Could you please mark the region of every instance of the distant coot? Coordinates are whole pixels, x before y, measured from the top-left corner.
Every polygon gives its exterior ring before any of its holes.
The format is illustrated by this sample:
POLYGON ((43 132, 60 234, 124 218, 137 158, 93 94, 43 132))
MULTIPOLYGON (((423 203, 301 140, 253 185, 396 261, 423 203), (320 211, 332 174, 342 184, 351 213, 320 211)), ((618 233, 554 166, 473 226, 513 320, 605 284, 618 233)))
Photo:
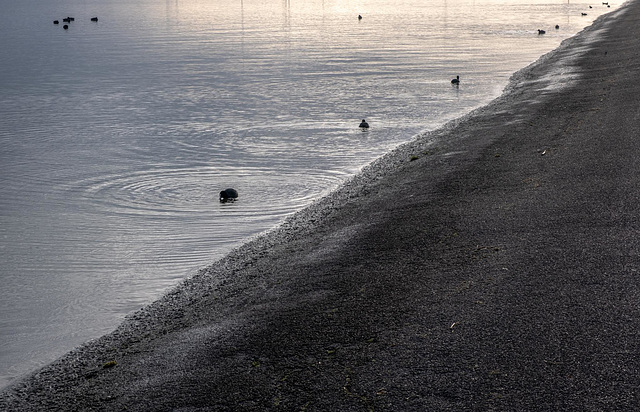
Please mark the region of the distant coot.
POLYGON ((228 188, 220 192, 219 197, 220 195, 220 202, 224 202, 237 199, 238 197, 238 193, 235 189, 231 188, 228 188))
POLYGON ((451 83, 455 85, 459 85, 460 81, 460 76, 458 76, 460 75, 456 76, 456 78, 451 80, 451 83))
POLYGON ((361 20, 362 18, 362 16, 360 15, 358 15, 358 19, 361 20))
POLYGON ((544 30, 538 29, 538 34, 541 35, 546 33, 546 31, 544 30))
POLYGON ((555 29, 559 29, 560 28, 558 24, 557 26, 556 24, 555 29))
POLYGON ((91 21, 96 22, 98 21, 98 17, 95 17, 91 18, 91 21))
POLYGON ((362 119, 362 121, 359 126, 361 128, 369 128, 369 124, 367 123, 365 119, 362 119))
POLYGON ((63 29, 67 30, 68 29, 68 25, 64 24, 66 25, 63 25, 63 29))
POLYGON ((58 20, 54 20, 53 23, 53 24, 57 24, 55 25, 59 24, 59 21, 58 20))

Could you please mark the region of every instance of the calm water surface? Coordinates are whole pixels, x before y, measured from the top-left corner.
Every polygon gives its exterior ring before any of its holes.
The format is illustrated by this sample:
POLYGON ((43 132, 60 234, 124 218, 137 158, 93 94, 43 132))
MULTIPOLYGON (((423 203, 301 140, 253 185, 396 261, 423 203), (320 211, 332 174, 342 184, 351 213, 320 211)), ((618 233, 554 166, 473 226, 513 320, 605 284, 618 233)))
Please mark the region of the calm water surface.
POLYGON ((187 276, 330 191, 370 161, 422 131, 432 129, 497 97, 512 73, 553 48, 610 9, 597 3, 542 0, 147 0, 0 0, 4 18, 0 30, 0 227, 0 386, 49 362, 80 343, 110 331, 128 313, 148 303, 187 276), (228 186, 238 188, 241 198, 234 204, 219 204, 216 194, 228 186), (51 22, 67 16, 76 17, 67 31, 51 22), (356 126, 365 117, 373 127, 364 133, 356 126), (455 89, 448 80, 460 74, 463 84, 455 89))

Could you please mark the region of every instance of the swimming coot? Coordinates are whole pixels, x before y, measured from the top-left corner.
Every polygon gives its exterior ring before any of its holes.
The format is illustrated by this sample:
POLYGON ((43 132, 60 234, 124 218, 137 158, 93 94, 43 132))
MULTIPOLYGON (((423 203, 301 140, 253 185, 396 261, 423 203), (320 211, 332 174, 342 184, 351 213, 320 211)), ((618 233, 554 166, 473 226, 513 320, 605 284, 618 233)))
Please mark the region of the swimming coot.
POLYGON ((231 188, 228 188, 220 192, 219 197, 220 195, 220 202, 224 202, 237 199, 238 197, 238 193, 235 189, 231 188))
POLYGON ((451 80, 451 83, 455 85, 459 85, 460 81, 460 76, 458 76, 460 75, 456 76, 456 78, 451 80))
POLYGON ((369 124, 367 123, 365 119, 362 119, 362 121, 359 126, 361 128, 369 128, 369 124))

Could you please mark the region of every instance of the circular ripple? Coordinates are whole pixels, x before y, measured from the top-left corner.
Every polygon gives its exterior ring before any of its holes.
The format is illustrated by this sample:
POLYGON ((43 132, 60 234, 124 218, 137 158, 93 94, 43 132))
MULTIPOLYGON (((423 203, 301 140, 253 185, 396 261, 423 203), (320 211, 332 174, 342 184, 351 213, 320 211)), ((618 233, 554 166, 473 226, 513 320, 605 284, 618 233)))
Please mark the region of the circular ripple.
POLYGON ((277 171, 260 169, 224 167, 209 167, 163 167, 120 174, 103 175, 81 180, 74 183, 74 189, 83 193, 83 197, 92 204, 98 206, 104 213, 151 216, 170 216, 181 217, 212 213, 212 210, 224 207, 218 202, 219 191, 229 187, 235 187, 240 193, 239 201, 233 204, 234 213, 242 212, 245 216, 258 215, 280 215, 300 209, 336 186, 346 178, 346 173, 341 172, 310 170, 297 170, 277 171))

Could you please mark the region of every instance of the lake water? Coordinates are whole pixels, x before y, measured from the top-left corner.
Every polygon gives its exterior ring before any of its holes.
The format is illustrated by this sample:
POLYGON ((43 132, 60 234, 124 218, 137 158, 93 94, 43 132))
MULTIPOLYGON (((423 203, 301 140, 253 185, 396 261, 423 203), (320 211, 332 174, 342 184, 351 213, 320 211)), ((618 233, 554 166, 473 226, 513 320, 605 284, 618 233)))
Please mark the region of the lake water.
POLYGON ((69 0, 0 0, 4 17, 0 30, 0 368, 0 387, 58 357, 75 346, 112 330, 127 314, 154 300, 169 288, 252 237, 281 223, 284 219, 338 186, 369 162, 423 131, 433 129, 497 97, 513 72, 525 66, 618 5, 607 8, 598 2, 539 0, 69 0), (241 192, 238 202, 220 204, 217 193, 228 186, 241 192), (366 132, 357 127, 363 117, 372 125, 366 132), (76 17, 65 31, 61 19, 68 16, 76 17), (460 74, 459 88, 449 81, 460 74))

